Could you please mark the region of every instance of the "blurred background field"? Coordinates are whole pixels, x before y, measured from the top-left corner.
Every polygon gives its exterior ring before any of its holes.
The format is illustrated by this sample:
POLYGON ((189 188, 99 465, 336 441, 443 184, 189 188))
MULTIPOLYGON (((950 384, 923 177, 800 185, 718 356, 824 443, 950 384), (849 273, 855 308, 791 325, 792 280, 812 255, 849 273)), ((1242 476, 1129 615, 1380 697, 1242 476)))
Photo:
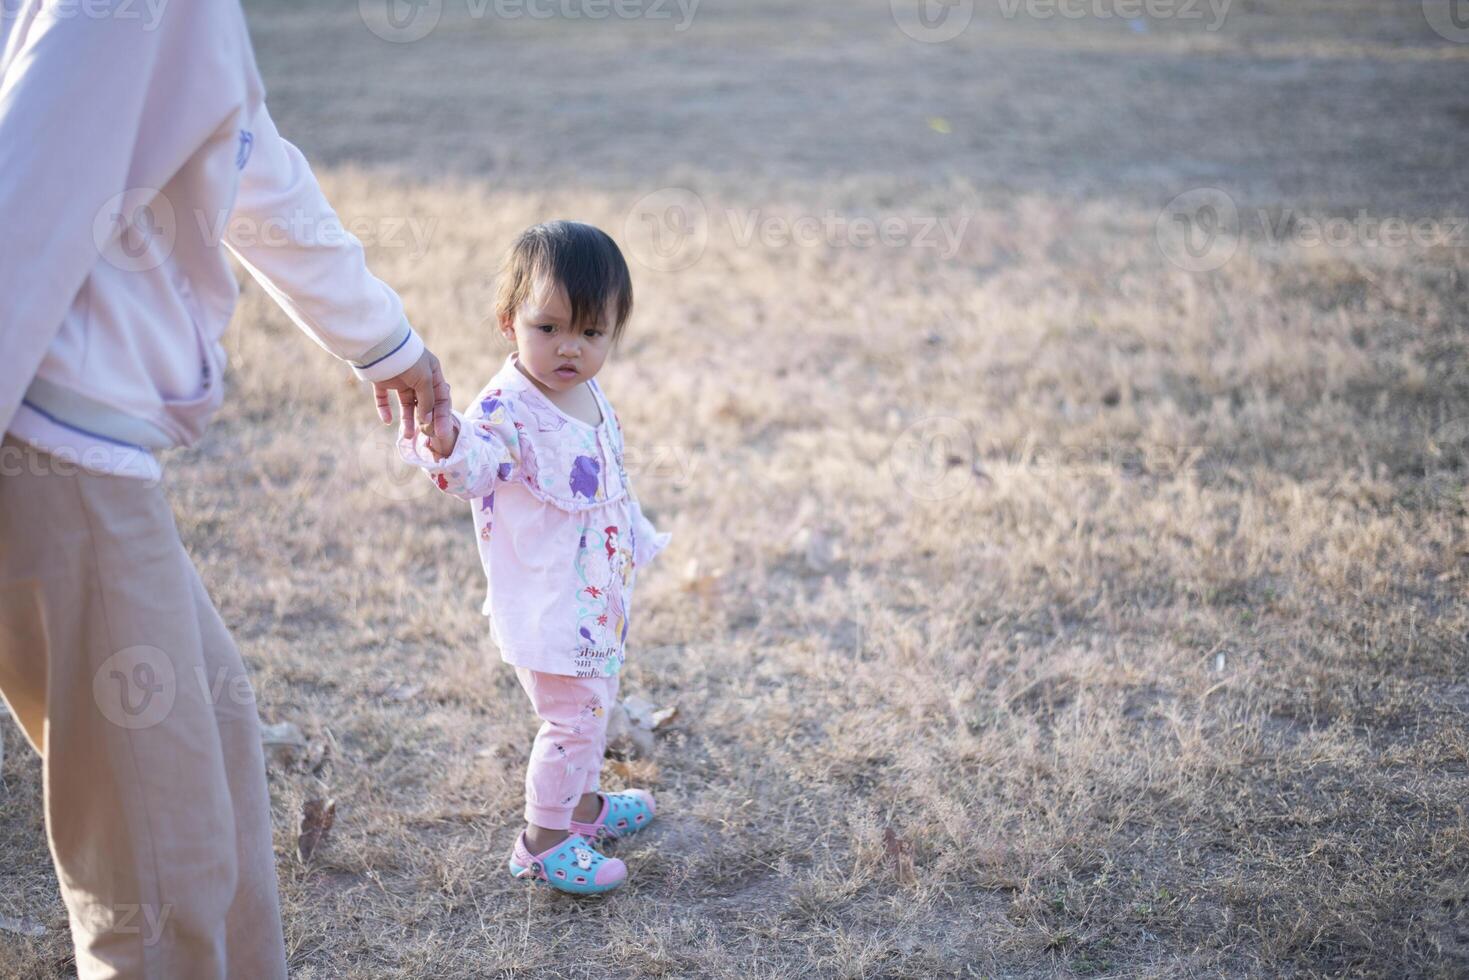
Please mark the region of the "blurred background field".
MULTIPOLYGON (((485 322, 499 253, 524 225, 560 216, 598 223, 625 247, 638 293, 633 323, 601 379, 627 430, 630 477, 671 546, 641 577, 625 691, 680 710, 654 746, 611 776, 649 782, 661 800, 659 828, 621 848, 632 882, 597 904, 527 890, 504 874, 534 719, 477 614, 483 584, 464 509, 395 465, 366 393, 248 283, 229 339, 231 399, 202 445, 170 459, 168 479, 183 535, 251 667, 263 720, 299 726, 309 749, 272 763, 278 859, 295 977, 1462 976, 1469 972, 1469 542, 1464 499, 1469 460, 1469 47, 1438 31, 1434 4, 1238 2, 1199 18, 1102 16, 1127 0, 1089 0, 1078 19, 984 2, 954 38, 918 41, 905 2, 642 4, 639 18, 537 17, 444 0, 432 32, 404 44, 384 40, 373 2, 246 5, 273 112, 444 363, 462 407, 506 355, 485 322), (295 853, 302 802, 335 798, 336 826, 307 862, 295 853)), ((39 768, 9 725, 0 818, 0 915, 29 928, 0 933, 0 975, 65 975, 70 946, 41 827, 39 768)))

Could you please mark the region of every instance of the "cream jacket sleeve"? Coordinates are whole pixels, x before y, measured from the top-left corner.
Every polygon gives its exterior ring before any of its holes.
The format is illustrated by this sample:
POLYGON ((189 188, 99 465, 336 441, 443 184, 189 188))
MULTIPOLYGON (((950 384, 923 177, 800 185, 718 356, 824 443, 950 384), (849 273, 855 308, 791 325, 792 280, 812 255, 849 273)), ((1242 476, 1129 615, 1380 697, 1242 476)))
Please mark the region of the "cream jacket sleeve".
POLYGON ((361 242, 346 230, 323 194, 305 158, 295 146, 281 136, 263 103, 253 122, 237 196, 224 241, 261 285, 303 331, 332 354, 349 362, 360 377, 379 382, 411 367, 422 354, 425 346, 406 321, 398 294, 369 271, 361 242))

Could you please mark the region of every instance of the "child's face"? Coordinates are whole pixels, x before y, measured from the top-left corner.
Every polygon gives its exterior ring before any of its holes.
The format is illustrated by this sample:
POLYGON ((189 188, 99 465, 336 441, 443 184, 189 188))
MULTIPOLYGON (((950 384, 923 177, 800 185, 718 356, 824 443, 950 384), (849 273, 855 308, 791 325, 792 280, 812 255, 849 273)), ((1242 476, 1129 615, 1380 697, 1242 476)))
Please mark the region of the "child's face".
POLYGON ((518 350, 520 363, 542 387, 555 391, 566 391, 594 376, 601 368, 610 349, 610 324, 615 313, 615 303, 610 301, 600 323, 595 325, 583 323, 573 332, 570 327, 570 305, 563 286, 543 278, 536 282, 530 296, 512 318, 501 318, 501 330, 518 350))

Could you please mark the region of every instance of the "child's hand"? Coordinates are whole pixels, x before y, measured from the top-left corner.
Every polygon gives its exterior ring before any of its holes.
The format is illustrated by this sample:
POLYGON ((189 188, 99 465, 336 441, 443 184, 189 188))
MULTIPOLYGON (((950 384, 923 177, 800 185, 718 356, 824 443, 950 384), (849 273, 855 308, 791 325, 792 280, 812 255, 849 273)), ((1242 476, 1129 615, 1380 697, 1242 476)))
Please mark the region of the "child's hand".
POLYGON ((434 456, 436 461, 442 460, 452 455, 460 430, 457 418, 451 418, 452 432, 448 439, 447 445, 440 445, 441 440, 436 437, 431 423, 423 423, 419 425, 419 431, 425 436, 430 449, 434 456))

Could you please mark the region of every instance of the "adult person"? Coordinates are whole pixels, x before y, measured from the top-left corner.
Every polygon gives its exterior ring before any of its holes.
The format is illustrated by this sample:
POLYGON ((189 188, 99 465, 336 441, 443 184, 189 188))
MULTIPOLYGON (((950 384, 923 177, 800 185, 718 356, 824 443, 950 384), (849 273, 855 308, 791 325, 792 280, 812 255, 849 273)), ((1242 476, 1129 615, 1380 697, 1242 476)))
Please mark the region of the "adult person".
POLYGON ((195 443, 221 400, 222 335, 238 295, 225 250, 233 253, 303 331, 373 384, 380 415, 388 423, 388 391, 397 392, 406 434, 419 422, 449 437, 449 393, 436 360, 406 321, 398 295, 367 271, 360 242, 344 233, 300 152, 280 136, 269 115, 239 0, 168 2, 8 0, 0 7, 0 430, 6 433, 0 458, 0 691, 44 764, 46 831, 73 933, 79 977, 277 978, 286 976, 268 795, 256 710, 240 657, 183 547, 161 488, 155 450, 195 443))

